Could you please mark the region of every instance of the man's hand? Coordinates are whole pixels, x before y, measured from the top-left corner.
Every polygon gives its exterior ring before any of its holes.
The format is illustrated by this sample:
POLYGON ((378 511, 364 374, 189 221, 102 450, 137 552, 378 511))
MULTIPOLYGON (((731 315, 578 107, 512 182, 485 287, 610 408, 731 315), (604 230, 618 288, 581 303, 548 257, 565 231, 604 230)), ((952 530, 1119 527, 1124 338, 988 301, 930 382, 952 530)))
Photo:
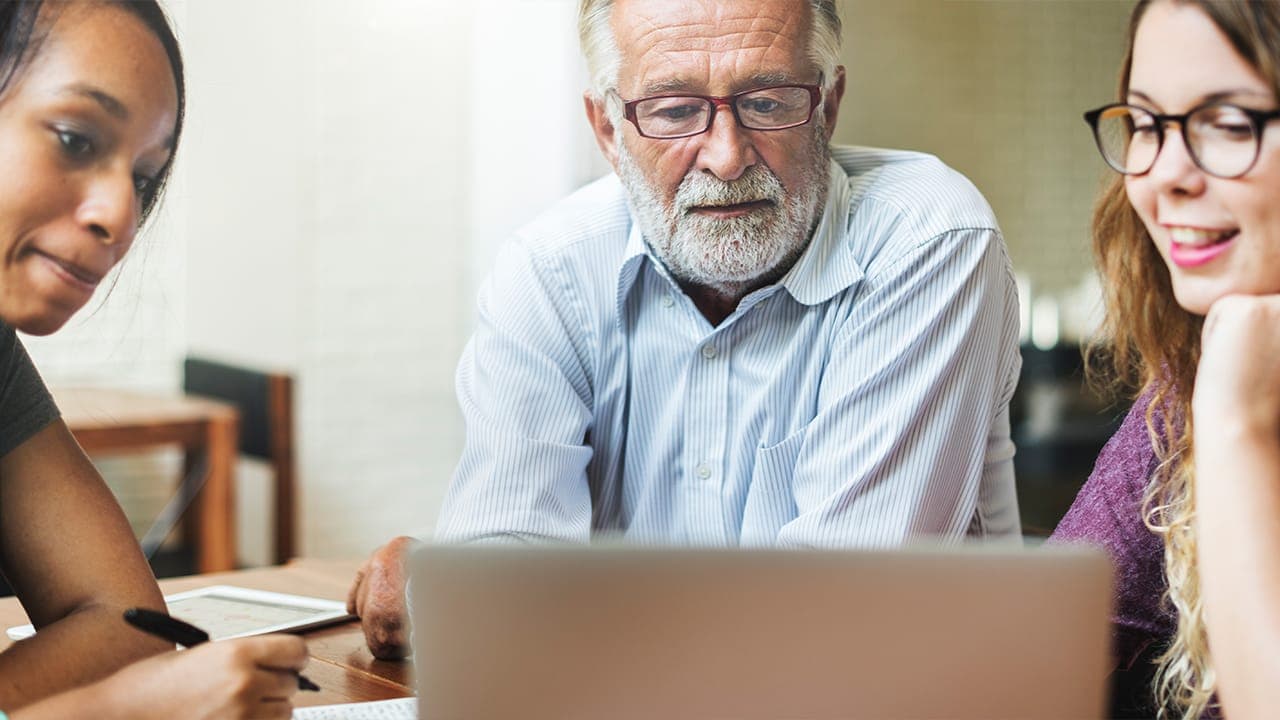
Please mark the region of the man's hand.
POLYGON ((347 610, 360 617, 368 646, 373 655, 380 659, 402 659, 408 654, 408 621, 405 600, 406 581, 405 561, 418 543, 416 539, 401 535, 377 549, 358 570, 348 595, 347 610))

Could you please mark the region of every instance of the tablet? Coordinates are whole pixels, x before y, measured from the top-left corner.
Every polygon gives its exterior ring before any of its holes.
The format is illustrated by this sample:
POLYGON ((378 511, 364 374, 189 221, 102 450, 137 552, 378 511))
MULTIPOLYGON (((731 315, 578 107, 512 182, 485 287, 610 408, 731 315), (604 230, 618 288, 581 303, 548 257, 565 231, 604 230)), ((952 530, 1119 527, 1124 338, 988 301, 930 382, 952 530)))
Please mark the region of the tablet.
MULTIPOLYGON (((295 632, 354 618, 347 611, 344 602, 224 585, 217 585, 165 596, 170 614, 207 632, 212 640, 217 640, 278 632, 295 632)), ((8 628, 7 634, 11 639, 20 640, 36 634, 33 625, 8 628)))

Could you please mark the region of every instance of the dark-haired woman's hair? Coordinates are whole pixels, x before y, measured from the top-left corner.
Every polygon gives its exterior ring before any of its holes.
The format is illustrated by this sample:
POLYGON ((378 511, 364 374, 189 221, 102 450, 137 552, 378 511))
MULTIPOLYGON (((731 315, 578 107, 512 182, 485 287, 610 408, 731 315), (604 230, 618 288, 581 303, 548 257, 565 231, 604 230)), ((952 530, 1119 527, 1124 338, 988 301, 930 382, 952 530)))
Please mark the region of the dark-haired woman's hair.
MULTIPOLYGON (((1203 318, 1180 307, 1174 295, 1169 272, 1146 228, 1127 198, 1123 177, 1114 178, 1095 209, 1093 225, 1094 254, 1103 280, 1106 313, 1098 348, 1107 359, 1119 387, 1139 387, 1150 399, 1146 424, 1160 463, 1148 487, 1143 517, 1149 528, 1163 538, 1169 601, 1178 612, 1177 632, 1159 662, 1154 690, 1161 717, 1199 718, 1212 701, 1216 683, 1205 627, 1196 558, 1198 538, 1195 527, 1195 481, 1192 440, 1191 400, 1199 357, 1203 318)), ((1139 0, 1131 16, 1128 49, 1121 71, 1119 99, 1126 102, 1135 35, 1146 12, 1160 1, 1197 9, 1209 18, 1236 51, 1280 97, 1280 0, 1139 0)))
MULTIPOLYGON (((4 102, 5 93, 12 82, 39 52, 42 41, 57 14, 73 0, 0 0, 0 103, 4 102)), ((145 223, 163 193, 172 168, 185 117, 185 82, 183 61, 178 43, 166 14, 156 0, 100 0, 134 14, 146 26, 161 43, 169 60, 175 84, 178 105, 173 136, 174 151, 158 175, 154 189, 142 199, 141 222, 145 223)))

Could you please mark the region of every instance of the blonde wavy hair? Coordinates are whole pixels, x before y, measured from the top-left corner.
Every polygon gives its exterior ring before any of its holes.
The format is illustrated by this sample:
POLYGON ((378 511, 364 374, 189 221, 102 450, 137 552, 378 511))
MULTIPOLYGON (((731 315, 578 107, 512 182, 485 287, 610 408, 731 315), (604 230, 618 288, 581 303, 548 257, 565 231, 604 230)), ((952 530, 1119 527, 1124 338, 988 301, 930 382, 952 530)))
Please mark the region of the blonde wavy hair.
MULTIPOLYGON (((1159 462, 1147 490, 1143 510, 1144 523, 1163 539, 1168 601, 1177 612, 1177 630, 1169 646, 1159 658, 1153 689, 1161 717, 1199 718, 1212 703, 1216 682, 1206 631, 1198 570, 1191 400, 1199 356, 1203 318, 1183 309, 1175 300, 1168 271, 1151 238, 1126 196, 1123 177, 1116 176, 1105 190, 1094 212, 1092 247, 1104 282, 1105 318, 1099 340, 1089 353, 1105 360, 1113 387, 1136 388, 1151 398, 1146 413, 1147 429, 1159 462)), ((1129 42, 1120 77, 1120 100, 1127 98, 1135 33, 1145 12, 1155 3, 1168 2, 1196 7, 1215 23, 1242 58, 1255 68, 1280 98, 1280 0, 1140 0, 1132 12, 1128 34, 1129 42)))

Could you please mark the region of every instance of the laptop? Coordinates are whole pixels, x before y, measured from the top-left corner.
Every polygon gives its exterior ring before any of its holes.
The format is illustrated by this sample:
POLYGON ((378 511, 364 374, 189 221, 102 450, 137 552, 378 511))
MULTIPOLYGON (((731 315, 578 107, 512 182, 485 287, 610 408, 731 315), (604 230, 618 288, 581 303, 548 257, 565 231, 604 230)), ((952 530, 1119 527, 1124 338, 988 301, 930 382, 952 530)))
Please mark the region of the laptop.
POLYGON ((1110 637, 1111 568, 1101 552, 1080 548, 998 549, 975 547, 878 552, 698 549, 429 546, 414 555, 411 580, 413 644, 421 720, 505 719, 536 720, 824 720, 865 718, 1036 719, 1101 717, 1104 713, 1110 637))

